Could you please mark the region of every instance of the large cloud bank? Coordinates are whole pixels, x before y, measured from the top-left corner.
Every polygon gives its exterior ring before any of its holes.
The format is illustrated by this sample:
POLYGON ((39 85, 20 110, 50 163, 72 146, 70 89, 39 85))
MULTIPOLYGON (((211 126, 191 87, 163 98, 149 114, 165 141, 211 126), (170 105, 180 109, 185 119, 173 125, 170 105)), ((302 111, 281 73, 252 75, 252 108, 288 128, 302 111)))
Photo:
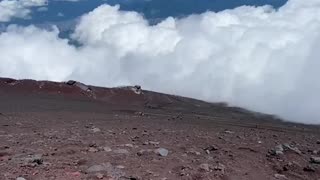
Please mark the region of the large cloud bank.
POLYGON ((55 28, 50 31, 37 28, 32 26, 26 27, 10 26, 0 36, 0 52, 1 56, 0 75, 9 77, 56 80, 60 81, 70 79, 75 79, 86 83, 105 86, 114 86, 132 84, 139 84, 148 89, 192 97, 210 101, 223 101, 239 106, 262 112, 275 114, 292 121, 305 123, 320 124, 319 102, 320 98, 320 70, 319 52, 320 42, 320 0, 303 1, 299 0, 289 0, 286 5, 277 10, 267 6, 263 7, 242 7, 217 13, 209 12, 199 15, 194 15, 181 19, 168 18, 159 24, 151 27, 142 16, 134 12, 123 12, 116 6, 103 5, 82 17, 74 32, 72 38, 82 44, 79 48, 69 44, 67 40, 58 38, 59 31, 55 28))
POLYGON ((0 1, 0 22, 8 22, 13 18, 22 18, 27 19, 25 18, 30 18, 31 10, 32 7, 35 7, 47 5, 47 0, 4 0, 0 1))

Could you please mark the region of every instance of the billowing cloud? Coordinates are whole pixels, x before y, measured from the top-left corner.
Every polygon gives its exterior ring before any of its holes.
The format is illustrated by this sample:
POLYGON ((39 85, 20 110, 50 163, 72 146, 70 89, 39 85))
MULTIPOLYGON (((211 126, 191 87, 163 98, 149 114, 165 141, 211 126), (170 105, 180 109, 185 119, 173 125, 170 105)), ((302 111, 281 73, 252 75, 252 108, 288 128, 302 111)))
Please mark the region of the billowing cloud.
POLYGON ((103 5, 82 17, 72 37, 81 44, 80 48, 71 45, 64 39, 60 39, 56 27, 51 31, 41 29, 30 26, 25 28, 14 26, 7 28, 5 32, 0 34, 0 51, 1 55, 0 76, 6 76, 18 78, 46 79, 60 81, 70 79, 76 79, 90 84, 106 86, 114 86, 130 84, 139 84, 148 89, 192 97, 210 101, 224 101, 234 105, 248 108, 254 110, 278 115, 292 121, 306 123, 320 124, 320 114, 318 106, 320 83, 317 79, 320 73, 317 69, 320 64, 318 60, 320 53, 317 49, 320 44, 320 1, 312 0, 301 2, 301 0, 291 0, 277 11, 268 6, 260 7, 249 7, 245 6, 216 13, 208 12, 198 15, 194 15, 181 19, 168 18, 159 24, 152 26, 138 13, 120 11, 118 6, 103 5))
POLYGON ((47 4, 48 3, 47 0, 3 0, 1 1, 0 2, 0 22, 7 22, 11 20, 13 18, 30 18, 31 8, 32 7, 43 6, 47 4))

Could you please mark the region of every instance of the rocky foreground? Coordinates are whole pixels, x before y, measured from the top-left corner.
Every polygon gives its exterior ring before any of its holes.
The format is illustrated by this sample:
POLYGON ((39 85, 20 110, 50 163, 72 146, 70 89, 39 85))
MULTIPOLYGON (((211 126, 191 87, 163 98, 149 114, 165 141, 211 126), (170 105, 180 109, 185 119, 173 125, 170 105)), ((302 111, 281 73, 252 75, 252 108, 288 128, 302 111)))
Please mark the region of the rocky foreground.
POLYGON ((229 107, 222 103, 208 103, 192 99, 162 94, 143 90, 139 87, 103 88, 89 86, 73 81, 62 83, 7 79, 3 78, 0 82, 0 180, 45 180, 49 179, 66 180, 91 179, 120 180, 172 180, 176 179, 197 180, 286 180, 316 180, 320 179, 320 135, 318 126, 308 126, 283 122, 273 116, 252 112, 239 108, 229 107))

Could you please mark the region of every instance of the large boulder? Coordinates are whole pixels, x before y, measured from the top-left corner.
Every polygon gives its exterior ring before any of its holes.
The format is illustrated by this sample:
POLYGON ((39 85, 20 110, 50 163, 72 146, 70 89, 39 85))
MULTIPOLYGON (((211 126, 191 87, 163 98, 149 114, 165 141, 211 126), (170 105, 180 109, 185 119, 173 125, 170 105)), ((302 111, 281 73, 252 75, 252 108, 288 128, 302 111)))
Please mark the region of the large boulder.
POLYGON ((75 86, 79 88, 84 91, 89 92, 91 91, 91 88, 88 86, 80 82, 74 81, 75 80, 70 80, 66 82, 66 84, 71 86, 75 86))

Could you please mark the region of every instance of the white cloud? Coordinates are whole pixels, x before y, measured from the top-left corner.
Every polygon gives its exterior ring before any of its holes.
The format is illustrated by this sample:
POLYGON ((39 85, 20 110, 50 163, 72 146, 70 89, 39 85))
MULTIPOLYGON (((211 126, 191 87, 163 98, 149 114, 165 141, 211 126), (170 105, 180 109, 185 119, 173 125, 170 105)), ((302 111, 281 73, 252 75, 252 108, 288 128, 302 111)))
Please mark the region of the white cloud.
POLYGON ((60 12, 56 15, 59 17, 63 17, 64 15, 64 14, 60 12))
POLYGON ((32 27, 23 28, 12 26, 0 35, 0 51, 1 55, 0 76, 7 76, 12 77, 57 80, 77 79, 86 83, 105 86, 115 86, 127 84, 139 84, 148 89, 203 99, 209 101, 224 101, 236 105, 267 113, 277 114, 292 121, 308 123, 320 124, 320 114, 318 110, 320 83, 317 79, 320 74, 318 70, 320 53, 317 49, 320 44, 320 0, 310 0, 302 3, 298 0, 290 0, 287 4, 277 11, 267 6, 263 7, 242 7, 217 13, 209 12, 199 15, 193 15, 180 20, 169 18, 157 25, 151 27, 142 16, 134 12, 121 12, 115 7, 104 5, 83 16, 76 28, 73 38, 84 45, 78 48, 68 44, 66 40, 58 38, 58 30, 48 31, 32 27))
POLYGON ((73 2, 84 1, 82 0, 52 0, 55 1, 62 1, 73 2))
POLYGON ((30 18, 31 9, 30 11, 30 9, 31 7, 42 6, 46 5, 48 3, 47 0, 3 0, 1 1, 0 2, 0 22, 7 22, 11 20, 13 18, 26 18, 24 19, 30 18))
POLYGON ((38 10, 36 11, 40 12, 44 12, 48 11, 48 7, 40 7, 36 9, 38 10))

